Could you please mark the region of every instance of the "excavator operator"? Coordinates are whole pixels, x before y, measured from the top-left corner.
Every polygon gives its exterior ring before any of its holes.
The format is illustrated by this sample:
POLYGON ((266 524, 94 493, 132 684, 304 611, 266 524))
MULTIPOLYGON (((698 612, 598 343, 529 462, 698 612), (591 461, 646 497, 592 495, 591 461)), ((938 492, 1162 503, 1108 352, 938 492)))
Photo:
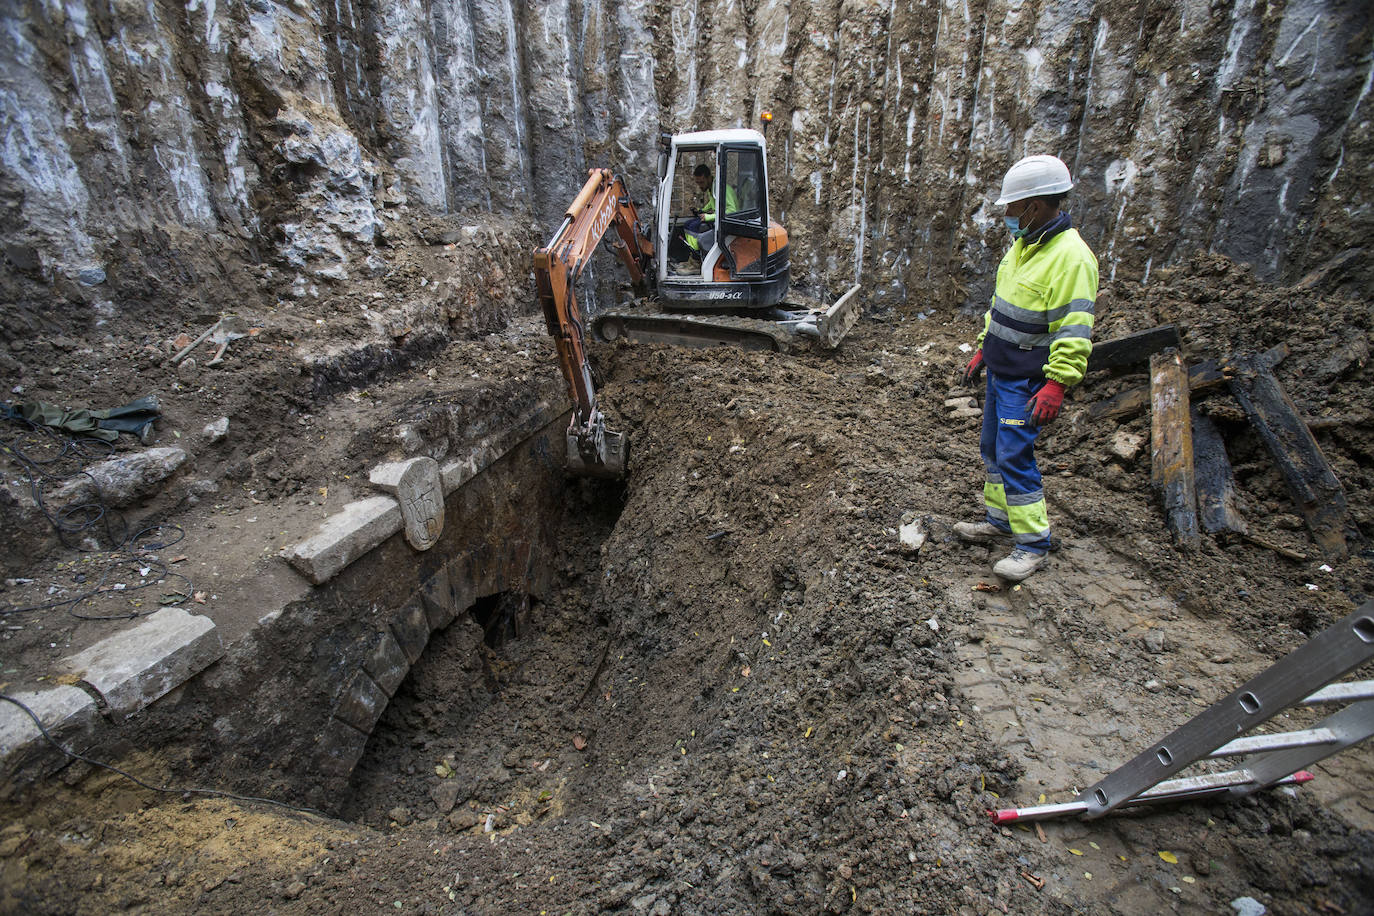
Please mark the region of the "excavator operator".
MULTIPOLYGON (((701 207, 692 209, 693 216, 683 226, 683 237, 687 250, 679 260, 700 260, 703 251, 709 251, 713 243, 716 217, 716 201, 712 188, 712 172, 706 164, 698 164, 693 171, 694 182, 704 196, 701 207)), ((739 198, 735 188, 727 183, 725 198, 725 214, 739 211, 739 198)))

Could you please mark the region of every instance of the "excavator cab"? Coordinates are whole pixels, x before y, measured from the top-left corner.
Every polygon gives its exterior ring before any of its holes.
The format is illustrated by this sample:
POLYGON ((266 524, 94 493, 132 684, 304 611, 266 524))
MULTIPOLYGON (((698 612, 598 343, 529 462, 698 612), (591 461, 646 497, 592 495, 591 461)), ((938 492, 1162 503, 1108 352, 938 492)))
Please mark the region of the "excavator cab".
POLYGON ((755 130, 737 129, 687 133, 667 137, 659 162, 659 186, 656 198, 655 249, 663 254, 655 263, 658 294, 666 309, 695 312, 768 309, 785 298, 791 278, 787 234, 781 225, 769 219, 765 137, 755 130))

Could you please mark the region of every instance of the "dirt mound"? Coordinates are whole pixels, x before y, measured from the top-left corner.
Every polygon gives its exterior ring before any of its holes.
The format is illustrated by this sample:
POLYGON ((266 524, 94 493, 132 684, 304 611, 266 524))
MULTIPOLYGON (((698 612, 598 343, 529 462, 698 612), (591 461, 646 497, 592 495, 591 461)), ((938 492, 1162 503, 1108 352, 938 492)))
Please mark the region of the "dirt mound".
MULTIPOLYGON (((866 320, 837 354, 793 356, 621 346, 601 348, 605 409, 633 441, 628 484, 571 486, 560 586, 522 637, 491 647, 475 621, 461 621, 437 638, 383 717, 355 777, 349 828, 279 818, 279 836, 300 843, 324 833, 336 846, 265 862, 228 880, 209 868, 169 871, 157 863, 180 855, 159 823, 223 824, 222 803, 161 804, 116 819, 110 808, 144 798, 105 784, 80 786, 16 826, 4 882, 32 912, 68 910, 75 889, 94 911, 132 899, 133 888, 158 881, 160 909, 241 912, 390 908, 419 912, 1158 912, 1170 906, 1215 912, 1248 895, 1281 913, 1333 907, 1357 913, 1374 892, 1373 773, 1367 750, 1334 761, 1303 791, 1044 828, 1046 834, 992 827, 986 808, 1067 799, 1370 592, 1369 558, 1357 554, 1329 572, 1244 544, 1205 543, 1192 557, 1171 546, 1148 486, 1148 458, 1104 460, 1116 424, 1092 426, 1079 414, 1089 401, 1143 381, 1141 373, 1091 378, 1045 441, 1043 464, 1060 552, 1020 589, 994 589, 989 563, 1001 554, 953 540, 950 524, 980 512, 976 418, 952 418, 943 404, 973 320, 893 314, 866 320), (914 513, 930 536, 918 553, 900 547, 896 527, 914 513), (78 819, 103 825, 84 846, 68 840, 78 819), (130 863, 123 842, 147 853, 130 863)), ((1364 358, 1329 364, 1333 346, 1368 332, 1368 302, 1259 286, 1225 262, 1205 257, 1190 272, 1104 292, 1100 337, 1176 319, 1192 360, 1290 343, 1279 377, 1310 416, 1366 410, 1364 358)), ((1250 522, 1268 537, 1309 550, 1262 449, 1238 424, 1227 432, 1250 522)), ((1365 422, 1317 432, 1355 507, 1369 505, 1365 422)))

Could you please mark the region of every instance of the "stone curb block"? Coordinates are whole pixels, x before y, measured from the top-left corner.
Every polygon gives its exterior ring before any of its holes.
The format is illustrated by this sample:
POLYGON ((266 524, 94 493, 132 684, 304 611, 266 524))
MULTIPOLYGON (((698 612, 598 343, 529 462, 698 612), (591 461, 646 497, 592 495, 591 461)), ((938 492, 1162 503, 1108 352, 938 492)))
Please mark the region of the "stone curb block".
POLYGON ((389 696, 393 695, 409 672, 410 665, 408 659, 393 635, 389 632, 382 632, 371 653, 363 662, 363 668, 368 674, 389 696))
POLYGON ((391 629, 397 641, 412 665, 418 662, 429 639, 430 631, 427 617, 419 601, 412 599, 391 622, 391 629))
MULTIPOLYGON (((14 698, 33 710, 55 741, 72 750, 82 752, 101 719, 95 701, 81 689, 67 684, 53 689, 12 694, 14 698)), ((28 714, 12 703, 0 702, 0 770, 8 777, 25 765, 36 764, 48 772, 57 769, 67 758, 49 743, 28 714)))
POLYGON ((401 480, 404 476, 406 471, 414 464, 434 460, 426 457, 418 457, 402 461, 386 463, 378 465, 371 470, 369 476, 369 481, 372 486, 389 495, 395 496, 398 492, 401 480))
POLYGON ((97 691, 111 710, 123 716, 132 715, 187 681, 224 654, 219 633, 209 617, 189 614, 185 609, 168 607, 156 612, 132 629, 107 638, 88 649, 65 660, 64 666, 97 691))
POLYGON ((401 529, 403 522, 399 504, 391 496, 376 496, 350 503, 342 510, 322 522, 316 534, 286 551, 285 558, 314 584, 323 584, 355 560, 376 547, 401 529))
POLYGON ((358 669, 355 673, 334 712, 335 717, 342 720, 365 734, 369 734, 385 709, 389 698, 386 692, 370 678, 364 670, 358 669))

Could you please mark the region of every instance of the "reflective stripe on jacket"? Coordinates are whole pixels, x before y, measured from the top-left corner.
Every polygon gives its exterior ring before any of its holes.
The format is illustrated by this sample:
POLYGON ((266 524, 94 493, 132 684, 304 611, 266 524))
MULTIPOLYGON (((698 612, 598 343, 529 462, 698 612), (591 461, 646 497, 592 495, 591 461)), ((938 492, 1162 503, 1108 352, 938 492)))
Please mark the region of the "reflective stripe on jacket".
POLYGON ((1092 347, 1091 339, 1098 282, 1098 262, 1075 228, 1067 228, 1044 240, 1029 244, 1018 238, 999 265, 995 292, 978 341, 989 371, 1008 378, 1052 379, 1071 387, 1082 380, 1092 347))

